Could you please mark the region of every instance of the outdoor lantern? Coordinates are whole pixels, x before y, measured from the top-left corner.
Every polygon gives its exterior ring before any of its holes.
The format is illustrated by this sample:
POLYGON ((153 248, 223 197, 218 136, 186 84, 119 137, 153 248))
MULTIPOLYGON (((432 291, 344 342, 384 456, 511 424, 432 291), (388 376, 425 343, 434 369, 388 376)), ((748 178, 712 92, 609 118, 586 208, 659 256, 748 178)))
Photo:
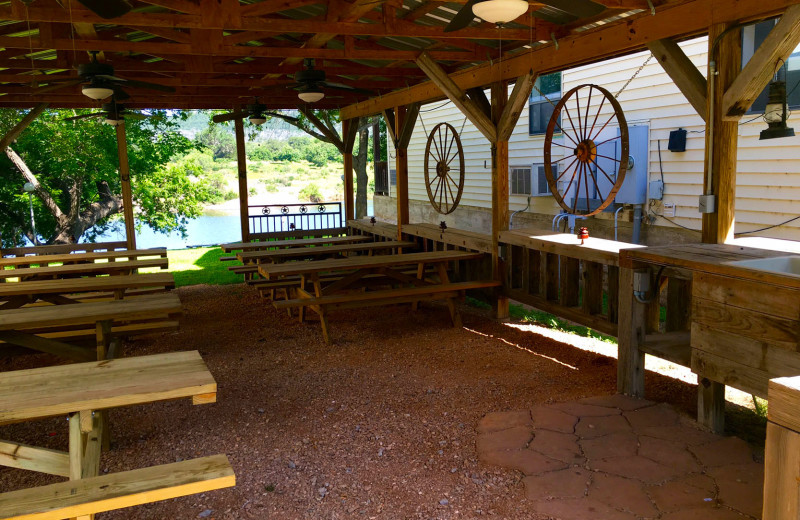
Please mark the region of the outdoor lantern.
POLYGON ((527 0, 486 0, 473 5, 473 14, 488 22, 498 24, 503 24, 513 20, 527 12, 528 4, 527 0))
POLYGON ((767 129, 761 131, 760 136, 760 140, 788 137, 791 137, 795 135, 793 128, 788 128, 786 123, 787 117, 786 85, 784 81, 778 80, 770 82, 768 94, 768 99, 763 118, 768 125, 767 129))
POLYGON ((265 123, 266 122, 266 118, 261 114, 254 114, 249 117, 249 121, 253 124, 257 125, 261 125, 265 123))
POLYGON ((92 99, 97 100, 101 100, 110 97, 114 92, 112 89, 100 82, 92 80, 90 84, 82 86, 82 93, 86 96, 92 99))
POLYGON ((324 93, 315 88, 311 88, 311 89, 299 92, 298 97, 303 101, 309 103, 313 103, 319 101, 324 98, 324 93))

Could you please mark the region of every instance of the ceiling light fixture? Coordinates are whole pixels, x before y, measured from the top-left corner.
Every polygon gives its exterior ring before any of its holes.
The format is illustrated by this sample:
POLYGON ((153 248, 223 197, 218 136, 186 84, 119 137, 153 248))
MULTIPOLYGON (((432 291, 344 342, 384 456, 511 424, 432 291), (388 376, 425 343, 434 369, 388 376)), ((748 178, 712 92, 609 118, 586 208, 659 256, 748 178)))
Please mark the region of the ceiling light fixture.
POLYGON ((512 21, 528 11, 528 4, 527 0, 486 0, 475 4, 472 8, 474 15, 488 22, 500 25, 512 21))
POLYGON ((249 121, 253 124, 257 125, 261 125, 265 123, 266 119, 263 114, 254 114, 249 117, 249 121))
POLYGON ((89 84, 82 87, 82 93, 86 96, 92 99, 97 100, 105 99, 114 94, 114 90, 99 81, 93 80, 89 84))
POLYGON ((303 101, 308 103, 312 103, 317 102, 324 98, 324 93, 313 87, 308 90, 303 91, 298 93, 298 97, 303 101))

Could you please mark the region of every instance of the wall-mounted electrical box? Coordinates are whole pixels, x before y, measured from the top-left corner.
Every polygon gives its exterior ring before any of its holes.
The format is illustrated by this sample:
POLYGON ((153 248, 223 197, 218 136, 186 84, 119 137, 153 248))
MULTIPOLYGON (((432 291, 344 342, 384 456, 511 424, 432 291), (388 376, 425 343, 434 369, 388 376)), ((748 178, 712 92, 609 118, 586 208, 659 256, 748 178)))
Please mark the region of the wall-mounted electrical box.
POLYGON ((687 130, 684 129, 672 130, 669 135, 668 150, 675 152, 683 152, 686 150, 687 130))
POLYGON ((663 197, 664 183, 660 179, 651 181, 650 180, 649 187, 649 199, 661 200, 663 197))
POLYGON ((699 200, 698 209, 700 213, 711 213, 715 212, 715 195, 700 195, 699 200))

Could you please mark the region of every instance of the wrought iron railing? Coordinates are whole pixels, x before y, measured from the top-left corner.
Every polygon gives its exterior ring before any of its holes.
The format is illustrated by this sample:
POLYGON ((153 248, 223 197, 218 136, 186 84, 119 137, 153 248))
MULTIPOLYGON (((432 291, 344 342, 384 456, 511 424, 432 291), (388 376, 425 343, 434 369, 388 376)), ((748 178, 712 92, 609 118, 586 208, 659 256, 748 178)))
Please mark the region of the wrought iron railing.
POLYGON ((251 234, 278 233, 283 232, 306 231, 340 228, 344 227, 344 220, 341 202, 323 202, 321 203, 309 203, 258 205, 249 205, 249 226, 251 234))

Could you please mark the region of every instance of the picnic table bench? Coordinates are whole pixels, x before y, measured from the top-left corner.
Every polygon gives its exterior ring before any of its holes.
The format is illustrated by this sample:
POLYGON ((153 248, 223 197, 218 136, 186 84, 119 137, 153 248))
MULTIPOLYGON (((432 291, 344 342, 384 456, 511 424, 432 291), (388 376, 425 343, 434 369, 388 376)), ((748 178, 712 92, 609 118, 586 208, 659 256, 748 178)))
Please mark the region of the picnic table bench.
POLYGON ((151 328, 163 327, 183 311, 177 294, 165 293, 128 299, 66 305, 27 307, 0 311, 0 341, 42 352, 46 352, 76 361, 86 361, 105 358, 110 347, 117 348, 112 340, 126 333, 149 332, 151 328), (84 335, 94 333, 96 352, 77 345, 64 342, 61 338, 73 336, 78 332, 84 335))
POLYGON ((361 253, 366 252, 370 254, 381 251, 415 247, 417 243, 410 241, 385 241, 383 242, 364 242, 319 246, 301 246, 272 250, 241 252, 235 256, 246 265, 267 261, 275 263, 295 259, 318 256, 347 256, 351 253, 361 253))
POLYGON ((157 268, 166 269, 168 265, 168 258, 155 258, 151 259, 93 263, 83 263, 55 266, 33 267, 26 267, 15 269, 0 269, 0 282, 13 278, 18 278, 22 280, 53 278, 61 278, 81 276, 113 275, 130 274, 136 270, 144 268, 157 268))
POLYGON ((197 351, 189 351, 6 372, 0 374, 0 425, 67 415, 69 436, 68 451, 64 452, 0 440, 0 465, 70 478, 64 482, 0 494, 0 520, 90 518, 96 513, 234 486, 235 476, 226 456, 218 455, 129 471, 99 475, 102 441, 109 427, 104 410, 167 400, 191 398, 194 405, 216 402, 217 384, 197 351))
POLYGON ((302 282, 295 290, 299 298, 272 302, 277 309, 297 307, 300 311, 300 321, 304 319, 303 309, 309 308, 319 315, 324 340, 330 344, 327 317, 328 311, 335 309, 410 303, 415 307, 422 300, 446 300, 453 325, 460 326, 460 318, 454 300, 466 290, 498 286, 501 282, 492 280, 484 281, 450 282, 446 266, 451 262, 480 259, 484 253, 453 251, 434 252, 358 257, 278 264, 259 264, 259 272, 267 279, 295 276, 302 276, 302 282), (437 277, 425 276, 426 266, 434 266, 437 277), (345 273, 326 283, 325 275, 332 273, 345 273), (412 266, 416 268, 416 277, 403 272, 412 266), (376 274, 383 278, 382 286, 377 284, 373 278, 376 274), (393 287, 386 289, 366 290, 388 285, 393 287))
POLYGON ((30 255, 0 258, 0 268, 13 267, 21 267, 33 265, 44 266, 59 263, 65 264, 80 263, 93 263, 99 260, 103 260, 111 262, 122 259, 135 260, 148 257, 152 257, 167 258, 167 248, 153 248, 151 249, 127 250, 118 250, 95 252, 85 252, 39 255, 30 255))
POLYGON ((220 246, 223 252, 228 253, 235 251, 253 251, 277 248, 291 247, 312 246, 330 244, 334 244, 353 243, 372 240, 369 236, 337 236, 335 237, 327 237, 304 239, 294 239, 252 242, 242 242, 223 244, 220 246))
POLYGON ((161 292, 174 288, 175 282, 172 273, 152 273, 144 274, 125 275, 87 278, 77 278, 25 281, 21 283, 6 283, 0 284, 0 311, 18 307, 41 300, 53 304, 71 304, 90 299, 96 299, 112 294, 114 299, 121 299, 128 295, 140 295, 155 292, 161 292))

